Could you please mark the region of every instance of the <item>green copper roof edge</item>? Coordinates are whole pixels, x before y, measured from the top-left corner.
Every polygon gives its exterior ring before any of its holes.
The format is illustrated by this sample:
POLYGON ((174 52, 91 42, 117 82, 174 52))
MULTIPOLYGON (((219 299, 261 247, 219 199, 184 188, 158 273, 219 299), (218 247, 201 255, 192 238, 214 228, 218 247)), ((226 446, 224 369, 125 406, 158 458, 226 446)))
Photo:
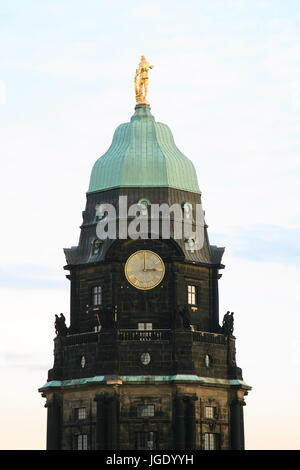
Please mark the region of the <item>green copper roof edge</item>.
POLYGON ((249 390, 252 388, 242 380, 238 379, 220 379, 205 377, 201 377, 194 375, 177 374, 179 375, 165 376, 118 376, 114 377, 110 376, 97 376, 78 379, 62 380, 64 381, 56 380, 48 382, 39 389, 39 391, 55 388, 60 388, 92 384, 97 383, 101 383, 109 381, 115 381, 119 380, 125 383, 134 383, 141 382, 145 383, 165 382, 196 382, 205 384, 218 385, 238 386, 249 390))
MULTIPOLYGON (((113 189, 129 187, 135 188, 136 187, 141 187, 140 185, 130 184, 120 184, 122 185, 118 185, 100 189, 92 191, 86 191, 86 194, 94 194, 99 192, 107 191, 113 189)), ((190 193, 195 194, 200 194, 201 196, 202 192, 199 190, 200 191, 182 189, 181 187, 176 187, 172 185, 168 185, 162 184, 164 185, 155 185, 155 187, 163 187, 167 188, 176 189, 190 193)), ((143 188, 146 187, 154 187, 151 185, 144 185, 143 188)))

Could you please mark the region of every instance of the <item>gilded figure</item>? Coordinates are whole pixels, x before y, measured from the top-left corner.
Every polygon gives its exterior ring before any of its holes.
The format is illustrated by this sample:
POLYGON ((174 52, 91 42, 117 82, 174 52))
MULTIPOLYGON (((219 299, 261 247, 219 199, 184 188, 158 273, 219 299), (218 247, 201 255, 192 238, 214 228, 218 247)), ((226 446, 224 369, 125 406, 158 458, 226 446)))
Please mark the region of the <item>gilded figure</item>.
POLYGON ((146 59, 145 56, 141 56, 141 61, 139 65, 139 67, 136 71, 134 80, 135 82, 135 86, 136 100, 137 104, 149 104, 146 98, 148 89, 148 73, 149 69, 153 69, 154 67, 155 66, 149 64, 146 59))

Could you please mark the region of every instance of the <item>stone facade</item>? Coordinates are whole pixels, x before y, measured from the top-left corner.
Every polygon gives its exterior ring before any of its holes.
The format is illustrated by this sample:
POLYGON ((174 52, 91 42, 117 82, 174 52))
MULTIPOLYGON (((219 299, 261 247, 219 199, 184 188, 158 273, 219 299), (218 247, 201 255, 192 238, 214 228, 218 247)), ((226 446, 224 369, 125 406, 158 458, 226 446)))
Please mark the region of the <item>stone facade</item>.
POLYGON ((182 383, 171 384, 161 383, 151 383, 151 379, 135 384, 125 384, 115 379, 98 386, 65 387, 63 390, 47 393, 48 403, 48 430, 48 448, 59 448, 63 450, 78 449, 78 436, 87 435, 87 449, 118 449, 122 450, 145 449, 138 441, 143 434, 150 435, 153 440, 153 449, 162 450, 189 450, 206 448, 205 436, 214 435, 217 449, 226 450, 233 448, 243 448, 243 424, 240 416, 236 417, 237 413, 242 413, 243 399, 237 392, 238 388, 231 385, 201 385, 182 383), (138 409, 149 405, 155 416, 141 416, 138 409), (83 419, 78 417, 78 409, 86 409, 83 419), (213 409, 213 415, 207 416, 206 409, 213 409), (59 429, 59 445, 57 438, 59 429), (56 413, 52 412, 56 407, 56 413))

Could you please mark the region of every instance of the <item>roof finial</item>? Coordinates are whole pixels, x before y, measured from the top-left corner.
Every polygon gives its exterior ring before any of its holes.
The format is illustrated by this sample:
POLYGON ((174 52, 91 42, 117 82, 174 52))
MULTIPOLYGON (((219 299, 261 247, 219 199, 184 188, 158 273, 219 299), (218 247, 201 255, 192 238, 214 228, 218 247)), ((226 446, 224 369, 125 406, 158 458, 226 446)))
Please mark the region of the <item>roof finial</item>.
POLYGON ((139 67, 136 71, 134 80, 135 84, 136 102, 138 104, 149 104, 147 100, 146 99, 148 88, 148 73, 149 69, 153 69, 154 67, 155 66, 149 64, 146 60, 145 56, 141 56, 141 61, 139 65, 139 67))

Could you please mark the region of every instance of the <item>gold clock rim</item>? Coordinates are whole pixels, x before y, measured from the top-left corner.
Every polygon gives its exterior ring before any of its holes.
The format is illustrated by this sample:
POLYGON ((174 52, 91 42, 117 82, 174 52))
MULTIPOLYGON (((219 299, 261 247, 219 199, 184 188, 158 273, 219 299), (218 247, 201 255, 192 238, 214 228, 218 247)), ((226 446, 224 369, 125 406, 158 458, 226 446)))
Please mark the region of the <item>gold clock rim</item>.
POLYGON ((130 284, 131 285, 137 289, 142 290, 150 290, 156 288, 162 281, 165 275, 165 264, 162 258, 155 252, 151 250, 146 249, 144 250, 138 250, 131 254, 126 261, 124 270, 125 274, 127 280, 130 284), (161 278, 157 284, 153 286, 149 287, 140 287, 135 285, 128 279, 127 272, 127 266, 131 258, 138 253, 142 253, 144 252, 148 252, 153 254, 159 258, 162 264, 163 268, 163 272, 161 278))

